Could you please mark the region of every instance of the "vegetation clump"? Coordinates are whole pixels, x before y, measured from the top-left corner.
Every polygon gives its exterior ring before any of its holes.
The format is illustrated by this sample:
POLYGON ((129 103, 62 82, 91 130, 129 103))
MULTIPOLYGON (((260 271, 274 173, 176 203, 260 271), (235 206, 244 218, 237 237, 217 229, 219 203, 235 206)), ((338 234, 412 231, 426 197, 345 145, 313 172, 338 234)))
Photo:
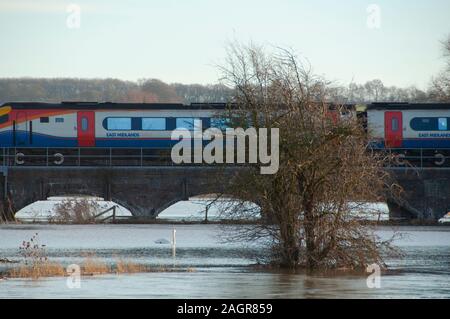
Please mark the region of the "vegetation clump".
POLYGON ((55 223, 65 223, 84 224, 95 223, 96 221, 95 217, 100 212, 100 207, 97 201, 84 198, 68 198, 57 204, 56 204, 54 209, 55 215, 51 221, 55 223))
MULTIPOLYGON (((5 273, 0 274, 0 278, 29 278, 35 280, 47 277, 64 277, 70 275, 64 265, 60 263, 50 261, 46 249, 46 245, 40 244, 38 233, 35 233, 29 240, 23 241, 19 249, 22 259, 19 266, 8 269, 5 273)), ((195 268, 187 268, 186 270, 175 268, 166 267, 162 265, 156 267, 152 267, 145 265, 124 260, 119 257, 114 264, 109 264, 102 260, 92 253, 82 253, 83 260, 79 266, 81 276, 91 276, 109 274, 127 274, 153 272, 174 272, 178 271, 195 272, 195 268)), ((4 259, 0 260, 11 264, 17 262, 4 259)))

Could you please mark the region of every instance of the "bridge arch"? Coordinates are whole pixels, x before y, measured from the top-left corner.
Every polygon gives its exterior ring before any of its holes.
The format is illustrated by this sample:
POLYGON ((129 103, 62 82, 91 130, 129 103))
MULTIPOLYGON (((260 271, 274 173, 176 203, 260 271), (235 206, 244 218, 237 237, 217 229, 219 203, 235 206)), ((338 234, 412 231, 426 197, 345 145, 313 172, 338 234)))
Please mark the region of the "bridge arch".
MULTIPOLYGON (((227 195, 208 192, 207 193, 203 193, 192 196, 188 199, 179 197, 168 202, 158 210, 157 217, 162 219, 175 218, 181 220, 185 219, 206 220, 217 219, 221 210, 228 206, 228 202, 231 206, 241 201, 240 200, 227 195), (181 213, 177 211, 182 209, 179 206, 180 203, 185 203, 181 213)), ((260 209, 258 205, 254 203, 246 203, 250 206, 259 211, 260 209)), ((226 214, 219 217, 222 219, 231 219, 232 216, 227 216, 226 214)), ((237 219, 235 215, 233 219, 237 219)))
POLYGON ((44 200, 39 200, 29 204, 14 213, 16 220, 24 222, 60 222, 64 223, 79 222, 81 223, 88 222, 91 217, 99 214, 104 213, 100 219, 113 216, 113 212, 112 208, 114 208, 114 218, 131 218, 131 212, 126 208, 119 204, 112 201, 105 200, 104 198, 96 196, 89 196, 77 194, 70 194, 61 196, 51 196, 44 200))
POLYGON ((115 202, 131 211, 134 217, 141 219, 153 219, 165 209, 175 203, 201 194, 222 192, 224 185, 219 185, 212 176, 216 171, 199 167, 129 167, 125 168, 119 167, 106 168, 88 167, 8 167, 8 183, 2 183, 2 193, 10 194, 11 200, 14 204, 14 210, 16 211, 38 200, 43 200, 51 196, 62 196, 74 194, 96 196, 115 202))

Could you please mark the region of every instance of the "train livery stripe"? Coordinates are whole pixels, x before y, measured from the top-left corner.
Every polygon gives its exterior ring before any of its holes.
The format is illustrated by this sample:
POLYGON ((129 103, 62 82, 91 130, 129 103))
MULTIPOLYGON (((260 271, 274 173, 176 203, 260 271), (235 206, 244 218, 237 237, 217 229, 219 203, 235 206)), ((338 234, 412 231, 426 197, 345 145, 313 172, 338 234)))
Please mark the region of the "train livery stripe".
POLYGON ((12 109, 10 106, 3 106, 5 107, 0 107, 0 116, 2 116, 10 113, 12 109))
POLYGON ((61 111, 41 110, 43 111, 27 111, 26 113, 26 117, 21 118, 21 120, 17 121, 16 118, 17 111, 13 111, 9 113, 10 117, 9 121, 5 123, 0 125, 0 129, 7 127, 12 125, 12 121, 16 119, 16 124, 21 124, 21 123, 37 119, 41 117, 61 116, 69 114, 73 114, 77 112, 73 110, 61 111))
MULTIPOLYGON (((33 141, 32 145, 27 144, 25 145, 13 145, 13 131, 8 131, 0 132, 0 145, 8 147, 32 146, 35 147, 78 147, 78 139, 75 137, 65 137, 55 136, 39 133, 33 133, 33 141)), ((95 138, 95 147, 171 147, 179 141, 173 140, 169 138, 140 138, 136 139, 130 138, 95 138)), ((28 133, 27 131, 16 131, 16 140, 27 140, 26 137, 28 133)))

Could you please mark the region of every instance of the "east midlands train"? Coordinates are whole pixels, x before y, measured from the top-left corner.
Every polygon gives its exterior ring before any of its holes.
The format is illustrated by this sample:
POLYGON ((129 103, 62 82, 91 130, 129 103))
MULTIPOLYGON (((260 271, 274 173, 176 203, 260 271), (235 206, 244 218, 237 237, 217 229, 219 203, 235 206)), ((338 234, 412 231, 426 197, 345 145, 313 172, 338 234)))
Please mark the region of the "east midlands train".
POLYGON ((196 120, 201 120, 203 130, 210 127, 219 127, 223 120, 216 114, 226 108, 226 104, 146 104, 112 103, 68 102, 58 104, 38 103, 7 103, 0 106, 0 147, 72 147, 145 148, 165 148, 175 144, 171 139, 171 132, 176 129, 182 129, 193 130, 196 120))
POLYGON ((373 103, 368 105, 366 111, 368 132, 371 139, 373 147, 393 149, 397 148, 408 149, 437 149, 450 148, 450 104, 442 103, 417 103, 413 104, 405 103, 373 103))
MULTIPOLYGON (((221 127, 223 121, 218 114, 228 106, 222 103, 210 104, 195 103, 190 105, 176 104, 93 103, 89 102, 64 102, 55 104, 43 103, 22 103, 14 102, 0 105, 0 147, 44 147, 48 148, 61 147, 104 147, 133 148, 138 147, 165 148, 172 145, 171 132, 178 128, 193 129, 195 120, 200 120, 204 129, 211 127, 221 127)), ((418 148, 435 149, 450 148, 450 104, 434 103, 413 104, 405 103, 374 103, 367 105, 364 113, 365 123, 374 148, 384 149, 409 148, 413 149, 418 148)))

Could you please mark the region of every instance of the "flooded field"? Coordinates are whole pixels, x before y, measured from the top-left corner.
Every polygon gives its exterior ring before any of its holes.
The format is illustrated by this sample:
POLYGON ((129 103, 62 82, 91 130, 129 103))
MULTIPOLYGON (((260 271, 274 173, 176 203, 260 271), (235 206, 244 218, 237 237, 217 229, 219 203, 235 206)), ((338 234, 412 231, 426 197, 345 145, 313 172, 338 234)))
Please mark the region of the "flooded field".
MULTIPOLYGON (((0 280, 0 298, 10 297, 15 298, 93 298, 283 298, 450 298, 450 227, 380 227, 376 231, 382 238, 389 238, 395 230, 405 235, 395 243, 406 253, 403 259, 389 259, 388 264, 393 271, 381 276, 381 288, 369 289, 366 284, 366 277, 350 275, 340 276, 327 276, 257 271, 249 266, 256 263, 255 256, 261 255, 261 244, 225 243, 218 235, 222 234, 225 226, 211 225, 76 225, 71 226, 51 225, 0 225, 0 259, 21 260, 18 248, 24 240, 28 240, 37 232, 41 244, 45 244, 50 260, 67 265, 81 262, 85 253, 93 254, 103 261, 112 264, 121 259, 155 267, 163 266, 173 268, 178 271, 82 277, 80 288, 70 289, 66 283, 68 278, 51 278, 36 280, 14 279, 0 280), (176 254, 174 257, 170 243, 174 226, 176 230, 176 254), (194 271, 186 272, 187 267, 194 271)), ((11 264, 0 264, 0 269, 5 270, 11 264)))

